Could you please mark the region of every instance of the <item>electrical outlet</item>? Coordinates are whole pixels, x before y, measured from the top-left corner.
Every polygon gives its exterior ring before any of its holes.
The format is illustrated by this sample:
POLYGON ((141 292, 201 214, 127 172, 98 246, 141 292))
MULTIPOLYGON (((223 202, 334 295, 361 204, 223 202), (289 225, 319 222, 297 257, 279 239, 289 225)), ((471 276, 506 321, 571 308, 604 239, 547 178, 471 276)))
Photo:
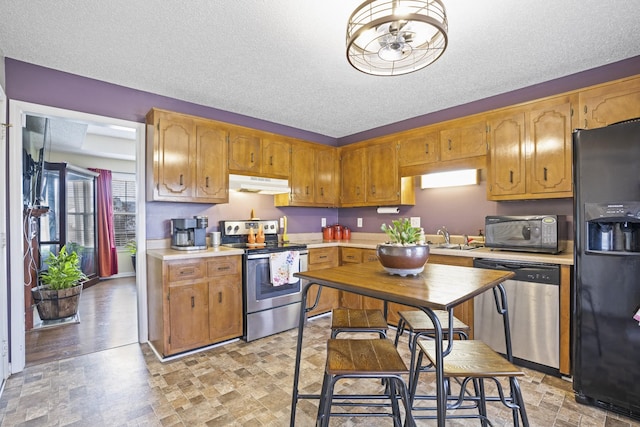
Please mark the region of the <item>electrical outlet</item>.
POLYGON ((420 224, 421 218, 419 217, 410 217, 410 223, 412 227, 415 227, 420 228, 420 224))
POLYGON ((281 229, 284 228, 284 219, 282 216, 280 219, 280 227, 281 229))
POLYGON ((357 218, 357 227, 363 227, 363 218, 357 218))
POLYGON ((326 227, 326 218, 321 218, 321 225, 322 227, 326 227))

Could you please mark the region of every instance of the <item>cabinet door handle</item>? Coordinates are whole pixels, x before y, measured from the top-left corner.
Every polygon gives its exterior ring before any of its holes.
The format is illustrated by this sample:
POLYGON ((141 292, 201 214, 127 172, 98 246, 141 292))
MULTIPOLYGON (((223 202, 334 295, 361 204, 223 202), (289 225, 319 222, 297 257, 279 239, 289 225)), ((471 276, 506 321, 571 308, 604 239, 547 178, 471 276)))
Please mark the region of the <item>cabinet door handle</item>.
POLYGON ((305 189, 305 194, 308 195, 309 193, 309 186, 306 186, 305 189))
POLYGON ((324 196, 323 186, 322 188, 321 186, 320 191, 320 195, 323 196, 324 196))
POLYGON ((270 166, 273 166, 273 156, 270 156, 270 161, 269 159, 270 166))
POLYGON ((510 173, 510 175, 509 182, 512 183, 513 183, 513 172, 511 169, 509 173, 510 173))
POLYGON ((451 150, 452 148, 452 143, 451 139, 448 139, 448 149, 451 150))
POLYGON ((205 187, 208 188, 209 188, 209 179, 208 175, 205 179, 205 187))
POLYGON ((190 269, 180 270, 179 273, 181 276, 184 275, 191 275, 193 274, 195 270, 192 268, 190 269))
POLYGON ((252 152, 250 156, 250 162, 253 163, 254 161, 254 153, 252 152))
POLYGON ((319 259, 324 259, 328 257, 329 256, 324 255, 323 256, 319 256, 319 259))
POLYGON ((183 178, 183 174, 180 174, 179 180, 179 184, 182 185, 184 185, 183 178))
POLYGON ((543 177, 544 181, 547 181, 547 169, 545 166, 543 169, 544 174, 543 172, 543 177))
POLYGON ((225 271, 230 269, 230 266, 222 266, 217 268, 218 271, 225 271))
POLYGON ((375 185, 372 185, 372 194, 376 194, 376 189, 375 185))
POLYGON ((195 306, 195 297, 193 296, 191 296, 191 307, 194 308, 195 306))
POLYGON ((359 196, 360 194, 360 188, 358 185, 356 188, 356 195, 359 196))
POLYGON ((222 303, 222 292, 219 292, 218 295, 218 302, 221 303, 222 303))
POLYGON ((429 143, 425 144, 425 154, 429 154, 429 144, 427 144, 429 143))

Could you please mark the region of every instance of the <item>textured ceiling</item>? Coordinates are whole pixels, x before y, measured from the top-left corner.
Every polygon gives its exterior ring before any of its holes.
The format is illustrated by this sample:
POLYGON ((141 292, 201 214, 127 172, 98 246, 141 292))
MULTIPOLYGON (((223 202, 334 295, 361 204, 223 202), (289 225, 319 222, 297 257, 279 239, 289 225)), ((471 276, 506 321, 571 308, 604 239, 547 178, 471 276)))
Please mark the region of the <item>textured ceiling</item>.
POLYGON ((444 0, 449 18, 449 47, 441 58, 428 68, 405 76, 381 77, 367 76, 350 67, 345 56, 345 33, 348 16, 363 0, 228 0, 220 1, 132 0, 93 1, 71 0, 0 0, 0 50, 6 57, 306 130, 335 138, 342 137, 632 57, 640 54, 640 0, 539 0, 526 2, 509 0, 444 0))

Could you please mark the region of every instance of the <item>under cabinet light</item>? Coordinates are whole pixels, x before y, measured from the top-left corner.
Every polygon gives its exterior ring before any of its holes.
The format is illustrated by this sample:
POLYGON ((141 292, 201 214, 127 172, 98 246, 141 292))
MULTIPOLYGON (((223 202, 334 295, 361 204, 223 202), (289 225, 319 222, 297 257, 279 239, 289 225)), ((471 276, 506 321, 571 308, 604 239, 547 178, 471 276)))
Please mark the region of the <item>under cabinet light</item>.
POLYGON ((459 170, 446 172, 430 173, 421 176, 421 189, 430 188, 451 187, 456 186, 473 185, 477 185, 479 181, 478 176, 478 169, 467 169, 463 170, 459 170))

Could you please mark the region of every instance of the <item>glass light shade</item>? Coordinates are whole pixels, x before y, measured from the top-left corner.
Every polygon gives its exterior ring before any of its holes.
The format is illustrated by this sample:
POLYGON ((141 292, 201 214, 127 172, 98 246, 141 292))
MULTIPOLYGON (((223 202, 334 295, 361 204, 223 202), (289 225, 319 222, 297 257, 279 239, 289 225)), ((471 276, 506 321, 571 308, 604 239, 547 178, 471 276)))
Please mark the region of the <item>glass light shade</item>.
POLYGON ((368 74, 384 76, 402 75, 419 70, 431 64, 441 56, 448 44, 447 30, 448 26, 444 4, 439 0, 370 0, 361 4, 350 17, 347 27, 346 41, 347 47, 347 59, 352 66, 360 71, 368 74))
POLYGON ((466 169, 464 170, 459 170, 446 172, 432 173, 421 176, 421 189, 430 188, 451 187, 455 186, 474 185, 478 184, 478 169, 466 169))

